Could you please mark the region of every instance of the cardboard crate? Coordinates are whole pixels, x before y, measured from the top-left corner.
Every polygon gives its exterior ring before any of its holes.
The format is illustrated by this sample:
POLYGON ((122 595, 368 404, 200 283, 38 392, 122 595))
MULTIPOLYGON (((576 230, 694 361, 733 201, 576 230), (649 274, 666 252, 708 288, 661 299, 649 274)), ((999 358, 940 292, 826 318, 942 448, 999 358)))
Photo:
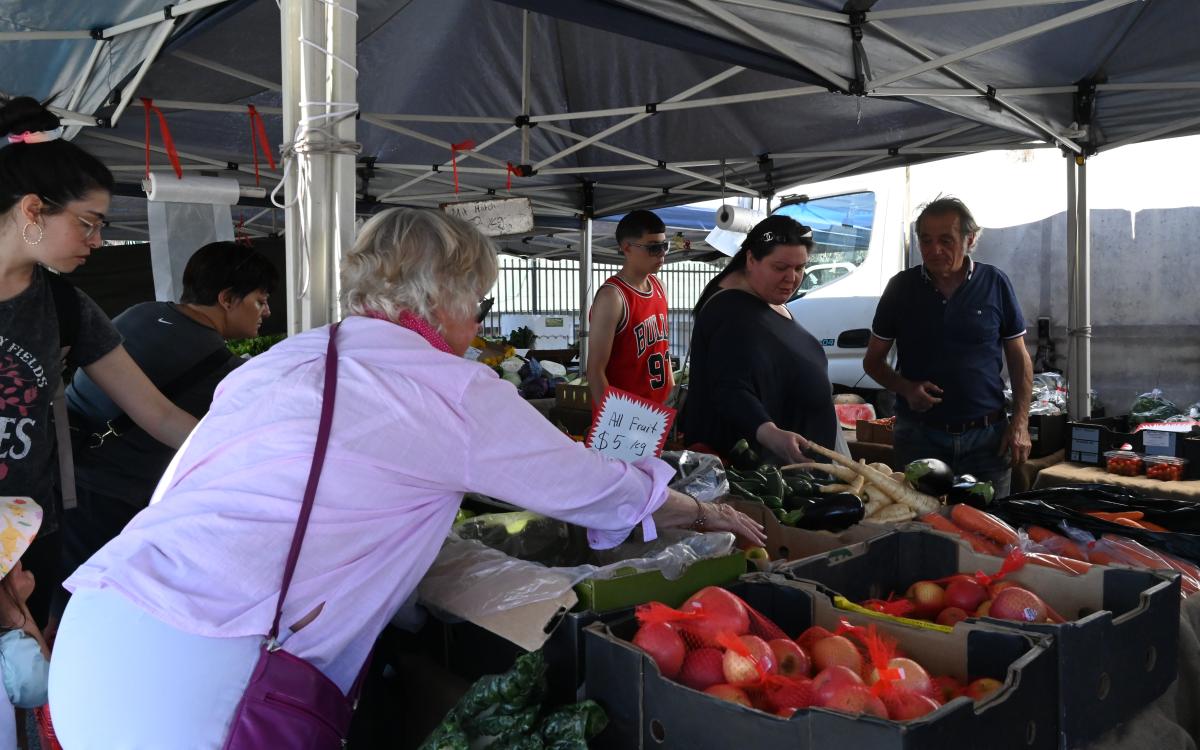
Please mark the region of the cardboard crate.
MULTIPOLYGON (((948 634, 895 623, 879 624, 879 630, 897 639, 905 651, 935 674, 950 674, 958 679, 992 677, 1004 684, 989 700, 978 703, 962 696, 923 717, 904 723, 845 714, 821 708, 803 709, 786 719, 709 696, 663 677, 650 657, 629 642, 638 627, 633 615, 584 628, 586 672, 585 695, 603 705, 611 723, 590 745, 601 750, 724 748, 786 748, 793 750, 852 748, 859 750, 941 750, 952 747, 1016 749, 1056 747, 1056 717, 1053 702, 1045 700, 1044 686, 1055 677, 1046 637, 995 628, 985 624, 963 624, 948 634)), ((843 618, 857 625, 869 622, 864 616, 835 609, 827 592, 819 592, 774 576, 754 575, 729 588, 793 638, 814 623, 833 630, 843 618)))
POLYGON ((873 421, 859 419, 856 424, 855 438, 858 442, 894 445, 893 429, 890 425, 880 424, 873 421))
POLYGON ((1100 466, 1105 465, 1104 452, 1117 449, 1127 443, 1131 445, 1133 451, 1143 452, 1142 434, 1133 432, 1128 416, 1119 416, 1067 422, 1068 433, 1065 458, 1069 461, 1100 466))
MULTIPOLYGON (((458 547, 458 552, 442 553, 431 570, 434 579, 460 582, 444 589, 423 584, 419 589, 420 601, 444 621, 447 666, 456 673, 470 679, 507 670, 519 653, 542 648, 546 657, 548 685, 552 698, 572 703, 583 677, 581 629, 589 624, 640 603, 655 600, 676 606, 700 588, 732 582, 746 571, 745 557, 740 551, 721 557, 698 561, 687 568, 680 578, 669 580, 657 571, 637 572, 615 578, 586 581, 572 586, 572 579, 564 575, 556 584, 551 568, 505 556, 493 576, 456 576, 456 571, 478 569, 480 559, 458 547), (536 587, 544 594, 541 600, 495 612, 479 606, 480 602, 493 602, 507 590, 527 590, 536 587)), ((482 555, 496 556, 496 550, 479 550, 482 555)))
POLYGON ((892 532, 894 527, 866 522, 854 525, 842 532, 815 531, 786 526, 780 523, 774 514, 761 503, 734 499, 727 503, 762 524, 767 537, 766 549, 771 560, 792 561, 819 555, 892 532))
POLYGON ((1029 419, 1029 432, 1032 443, 1030 458, 1040 458, 1051 454, 1063 448, 1066 440, 1067 424, 1067 415, 1032 415, 1029 419))
MULTIPOLYGON (((1078 748, 1129 718, 1163 694, 1177 676, 1180 598, 1178 577, 1174 574, 1096 566, 1083 576, 1073 576, 1039 565, 1028 565, 1006 578, 1026 585, 1070 621, 1061 625, 1032 625, 986 618, 982 621, 1017 631, 1051 636, 1058 677, 1041 688, 1057 696, 1061 747, 1078 748)), ((787 577, 819 583, 855 602, 903 594, 917 580, 936 580, 956 573, 997 572, 1003 561, 999 558, 974 553, 964 541, 935 532, 906 529, 834 553, 777 568, 787 577)))
POLYGON ((1185 467, 1184 479, 1200 479, 1200 432, 1177 432, 1150 428, 1139 431, 1143 444, 1143 449, 1146 455, 1157 455, 1172 456, 1187 459, 1188 463, 1185 467))

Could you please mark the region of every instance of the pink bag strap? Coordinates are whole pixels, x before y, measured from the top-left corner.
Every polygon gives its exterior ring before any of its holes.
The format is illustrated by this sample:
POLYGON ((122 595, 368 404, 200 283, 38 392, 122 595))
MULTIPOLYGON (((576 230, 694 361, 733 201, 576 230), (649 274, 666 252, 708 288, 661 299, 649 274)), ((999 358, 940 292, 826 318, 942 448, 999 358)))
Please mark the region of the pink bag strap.
POLYGON ((336 339, 339 322, 330 326, 329 339, 325 361, 325 374, 322 406, 314 454, 300 512, 287 559, 273 623, 268 636, 268 649, 273 651, 280 647, 277 641, 283 605, 293 576, 315 498, 315 494, 325 458, 335 402, 338 361, 336 339))

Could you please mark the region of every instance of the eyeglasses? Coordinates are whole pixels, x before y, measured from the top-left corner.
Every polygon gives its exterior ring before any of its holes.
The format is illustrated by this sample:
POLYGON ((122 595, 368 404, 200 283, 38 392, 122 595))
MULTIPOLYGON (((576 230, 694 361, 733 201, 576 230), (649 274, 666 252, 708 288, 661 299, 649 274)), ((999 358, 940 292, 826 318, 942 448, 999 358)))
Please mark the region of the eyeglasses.
POLYGON ((56 207, 62 211, 69 214, 75 218, 86 228, 84 236, 85 240, 90 239, 100 232, 102 228, 107 227, 109 223, 103 220, 97 221, 91 221, 68 210, 60 204, 43 196, 39 196, 44 202, 56 207))
POLYGON ((480 300, 478 306, 478 310, 476 318, 476 322, 482 324, 490 311, 494 304, 494 298, 489 297, 480 300))
POLYGON ((670 245, 670 241, 662 241, 645 244, 633 242, 626 243, 644 249, 648 254, 656 256, 660 255, 664 255, 669 251, 670 245))

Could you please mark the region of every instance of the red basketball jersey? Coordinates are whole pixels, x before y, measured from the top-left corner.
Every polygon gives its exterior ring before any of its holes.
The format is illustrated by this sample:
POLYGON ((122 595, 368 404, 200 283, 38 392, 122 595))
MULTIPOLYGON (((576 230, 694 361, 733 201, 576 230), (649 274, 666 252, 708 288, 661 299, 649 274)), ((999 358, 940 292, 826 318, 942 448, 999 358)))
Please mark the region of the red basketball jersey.
POLYGON ((604 286, 610 286, 618 291, 623 301, 623 314, 614 337, 611 353, 606 369, 606 375, 611 386, 660 403, 665 402, 670 393, 669 383, 670 361, 667 322, 667 301, 661 285, 655 276, 649 276, 650 292, 639 291, 614 275, 605 282, 604 286))

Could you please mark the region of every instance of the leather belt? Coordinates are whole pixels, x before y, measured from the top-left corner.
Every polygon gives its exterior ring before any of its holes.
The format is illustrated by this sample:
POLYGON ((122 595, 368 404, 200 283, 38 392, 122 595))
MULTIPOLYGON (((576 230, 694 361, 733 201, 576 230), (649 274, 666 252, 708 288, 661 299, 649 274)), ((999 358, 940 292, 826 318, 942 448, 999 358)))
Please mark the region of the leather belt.
POLYGON ((989 414, 969 420, 958 422, 944 422, 922 421, 923 426, 956 435, 964 433, 968 430, 990 426, 1006 420, 1006 414, 1003 409, 999 409, 989 414))

